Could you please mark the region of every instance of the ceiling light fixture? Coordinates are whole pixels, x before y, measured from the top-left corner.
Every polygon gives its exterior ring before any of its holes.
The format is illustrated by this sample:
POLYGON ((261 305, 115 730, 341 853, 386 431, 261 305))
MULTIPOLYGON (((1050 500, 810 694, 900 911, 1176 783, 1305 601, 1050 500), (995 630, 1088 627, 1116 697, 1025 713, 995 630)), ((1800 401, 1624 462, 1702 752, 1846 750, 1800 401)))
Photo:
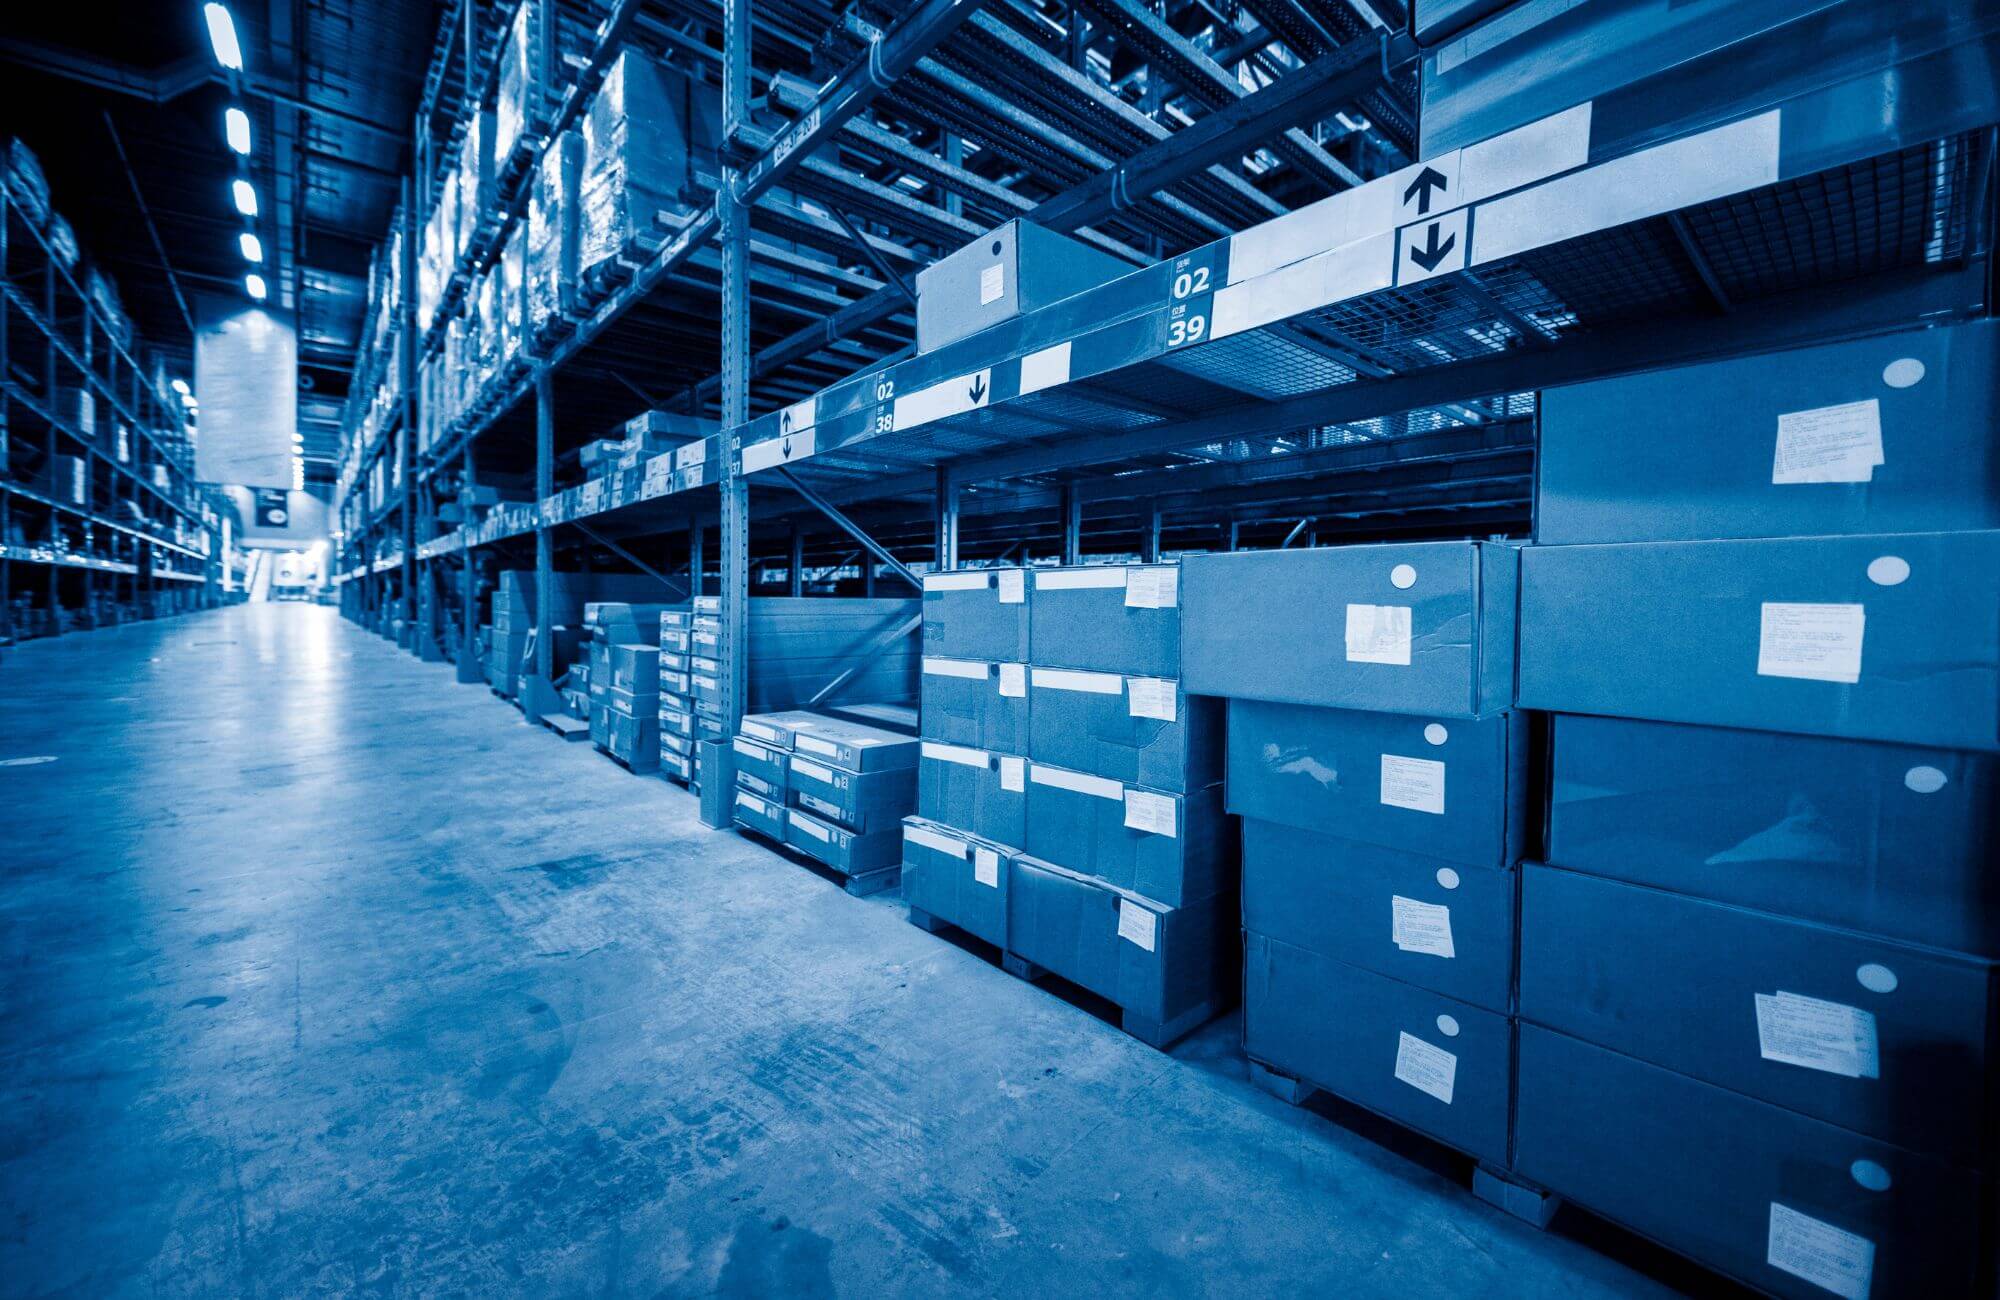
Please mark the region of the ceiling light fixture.
POLYGON ((250 121, 245 111, 238 107, 229 107, 225 114, 225 134, 228 145, 237 154, 246 156, 250 154, 252 149, 250 121))
POLYGON ((255 273, 251 273, 245 276, 245 288, 251 298, 258 301, 263 301, 267 296, 267 286, 263 277, 255 273))
POLYGON ((239 72, 243 70, 242 52, 232 15, 225 5, 218 3, 206 3, 203 10, 209 36, 217 61, 224 68, 239 72))
POLYGON ((238 179, 232 182, 232 194, 237 210, 246 217, 255 217, 258 213, 258 200, 256 191, 248 180, 238 179))
POLYGON ((239 235, 239 245, 245 260, 255 263, 261 263, 263 259, 263 252, 259 238, 254 233, 244 232, 239 235))

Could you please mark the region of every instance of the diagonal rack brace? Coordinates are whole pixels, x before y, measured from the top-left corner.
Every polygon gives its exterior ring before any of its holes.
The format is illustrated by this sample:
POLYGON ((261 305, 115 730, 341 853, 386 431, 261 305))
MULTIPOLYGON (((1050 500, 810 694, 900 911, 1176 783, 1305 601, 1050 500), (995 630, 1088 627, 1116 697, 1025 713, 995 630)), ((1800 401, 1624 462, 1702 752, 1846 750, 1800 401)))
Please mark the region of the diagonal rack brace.
POLYGON ((806 485, 788 469, 779 468, 778 473, 793 490, 914 587, 922 589, 922 580, 919 576, 818 493, 806 485))

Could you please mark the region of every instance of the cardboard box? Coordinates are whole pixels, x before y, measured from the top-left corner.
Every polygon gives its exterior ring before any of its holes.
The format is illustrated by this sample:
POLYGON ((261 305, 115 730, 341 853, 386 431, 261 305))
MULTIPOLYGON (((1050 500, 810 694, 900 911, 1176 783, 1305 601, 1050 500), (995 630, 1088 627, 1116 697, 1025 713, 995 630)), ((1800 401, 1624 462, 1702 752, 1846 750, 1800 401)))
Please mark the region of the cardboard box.
POLYGON ((669 752, 690 755, 694 752, 696 741, 689 735, 670 732, 663 721, 660 734, 660 743, 663 755, 669 752))
POLYGON ((1137 269, 1131 264, 1081 241, 1018 218, 1001 225, 917 272, 918 352, 928 352, 1022 314, 1029 313, 1137 269))
POLYGON ((817 728, 828 721, 822 714, 795 710, 775 713, 748 714, 743 718, 740 729, 743 734, 765 744, 788 751, 792 749, 796 730, 817 728))
POLYGON ((612 685, 630 691, 641 690, 653 691, 657 689, 660 671, 659 659, 660 653, 658 646, 640 643, 626 643, 611 645, 609 657, 612 685))
MULTIPOLYGON (((660 614, 660 628, 663 634, 670 632, 684 633, 692 629, 693 609, 667 609, 660 614)), ((668 646, 663 638, 662 644, 664 648, 686 649, 685 645, 668 646)))
POLYGON ((739 735, 731 742, 736 770, 758 776, 781 787, 788 787, 788 773, 791 756, 785 751, 749 738, 747 735, 739 735))
POLYGON ((1184 563, 1184 688, 1193 693, 1322 707, 1472 718, 1506 710, 1512 702, 1519 547, 1511 544, 1428 542, 1190 556, 1184 563))
POLYGON ((918 758, 918 740, 914 737, 843 719, 827 717, 810 729, 795 729, 793 735, 794 752, 852 772, 872 772, 914 768, 918 758))
POLYGON ((1225 812, 1219 786, 1187 795, 1147 790, 1101 777, 1031 762, 1028 768, 1026 847, 1030 855, 1175 907, 1225 892, 1236 895, 1237 838, 1225 812))
POLYGON ((902 850, 901 824, 893 824, 881 830, 862 833, 851 831, 797 808, 791 808, 786 811, 786 842, 807 855, 848 876, 861 876, 896 868, 900 865, 902 850))
POLYGON ((644 717, 656 723, 660 697, 655 690, 637 691, 628 690, 614 686, 605 693, 601 701, 612 713, 632 717, 644 717))
POLYGON ((1518 697, 1522 707, 1983 750, 2000 749, 2000 531, 1870 536, 1533 547, 1524 552, 1518 697))
POLYGON ((917 805, 919 815, 997 843, 1018 848, 1026 841, 1026 758, 926 740, 920 746, 917 805))
POLYGON ((1026 662, 1030 649, 1030 616, 1027 602, 1028 572, 1020 568, 949 571, 924 575, 922 604, 924 653, 944 658, 996 662, 1026 662))
POLYGON ((1523 1019, 1698 1079, 1915 1150, 1971 1162, 1990 1147, 1996 1074, 1989 1040, 1995 1020, 1995 967, 1988 962, 1530 863, 1522 868, 1520 1010, 1523 1019))
POLYGON ((917 771, 914 767, 858 774, 826 765, 796 753, 790 760, 788 779, 795 805, 856 833, 874 833, 900 824, 917 806, 917 771))
POLYGON ((691 630, 686 628, 671 628, 663 627, 660 634, 660 648, 663 653, 672 653, 685 658, 690 649, 691 630))
POLYGON ((774 782, 762 777, 739 769, 735 774, 735 780, 738 787, 769 801, 782 805, 788 802, 789 792, 783 782, 774 782))
POLYGON ((1228 810, 1235 814, 1404 851, 1473 865, 1506 866, 1519 859, 1529 825, 1528 718, 1512 712, 1474 720, 1308 708, 1232 699, 1228 719, 1228 810))
POLYGON ((923 657, 920 687, 923 738, 1012 753, 1027 753, 1029 740, 1028 668, 1022 663, 923 657))
POLYGON ((1244 1050, 1254 1059, 1432 1137, 1479 1160, 1499 1166, 1506 1165, 1512 1097, 1513 1026, 1509 1018, 1250 931, 1244 938, 1244 1050))
POLYGON ((1030 736, 1028 753, 1033 760, 1165 791, 1185 792, 1204 788, 1222 778, 1224 703, 1214 698, 1186 696, 1176 680, 1036 666, 1028 669, 1030 736))
POLYGON ((1523 1023, 1519 1031, 1519 1075, 1514 1170, 1568 1199, 1769 1294, 1815 1300, 1829 1296, 1937 1296, 1982 1294, 1991 1260, 1984 1243, 1986 1193, 1975 1173, 1523 1023))
POLYGON ((777 801, 765 798, 739 787, 732 790, 735 822, 779 842, 786 841, 786 809, 777 801))
POLYGON ((1500 866, 1475 866, 1378 847, 1254 819, 1243 820, 1242 900, 1244 929, 1504 1015, 1513 1012, 1517 873, 1500 866))
POLYGON ((2000 759, 1980 754, 1750 731, 1564 715, 1554 718, 1548 860, 1558 866, 1899 939, 1988 956, 2000 956, 2000 910, 1994 909, 1990 864, 2000 857, 2000 759))
POLYGON ((650 773, 659 767, 659 734, 657 718, 649 714, 636 716, 612 710, 608 712, 606 750, 636 773, 650 773))
POLYGON ((2000 444, 1990 434, 2000 417, 2000 325, 1974 322, 1629 375, 1543 391, 1538 422, 1536 537, 1543 543, 1587 543, 2000 529, 2000 444))
POLYGON ((1236 1000, 1237 931, 1234 894, 1197 900, 1176 908, 1028 856, 1016 856, 1009 865, 1007 943, 1009 951, 1124 1008, 1127 1030, 1134 1030, 1133 1017, 1167 1028, 1152 1039, 1171 1039, 1225 1009, 1236 1000))
POLYGON ((610 742, 609 721, 611 716, 608 707, 601 703, 594 703, 590 706, 589 721, 589 733, 591 741, 597 747, 608 747, 610 742))
POLYGON ((1007 898, 1010 850, 945 825, 912 816, 903 821, 902 894, 906 904, 1004 949, 1006 945, 1007 898))
POLYGON ((1181 677, 1180 566, 1168 565, 1097 565, 1033 570, 1030 606, 1030 661, 1041 666, 1175 678, 1181 677))
POLYGON ((660 711, 660 717, 663 732, 684 737, 692 737, 694 733, 692 715, 688 710, 667 705, 663 702, 660 711))
POLYGON ((663 749, 660 755, 660 764, 659 773, 664 778, 671 778, 685 783, 692 779, 692 756, 684 753, 674 753, 663 749))

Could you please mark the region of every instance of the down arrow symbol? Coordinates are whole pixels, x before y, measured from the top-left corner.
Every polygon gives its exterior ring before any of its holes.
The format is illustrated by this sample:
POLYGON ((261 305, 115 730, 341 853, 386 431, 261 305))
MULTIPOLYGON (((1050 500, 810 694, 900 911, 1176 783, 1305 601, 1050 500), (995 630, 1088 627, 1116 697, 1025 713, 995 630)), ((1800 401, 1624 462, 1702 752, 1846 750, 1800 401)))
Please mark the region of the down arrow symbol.
POLYGON ((1456 234, 1448 235, 1440 242, 1440 223, 1434 222, 1428 226, 1426 246, 1420 248, 1412 246, 1409 250, 1411 260, 1427 273, 1433 272, 1450 253, 1456 244, 1456 234))
POLYGON ((969 391, 970 400, 976 405, 982 402, 987 392, 985 376, 983 372, 976 376, 969 391))

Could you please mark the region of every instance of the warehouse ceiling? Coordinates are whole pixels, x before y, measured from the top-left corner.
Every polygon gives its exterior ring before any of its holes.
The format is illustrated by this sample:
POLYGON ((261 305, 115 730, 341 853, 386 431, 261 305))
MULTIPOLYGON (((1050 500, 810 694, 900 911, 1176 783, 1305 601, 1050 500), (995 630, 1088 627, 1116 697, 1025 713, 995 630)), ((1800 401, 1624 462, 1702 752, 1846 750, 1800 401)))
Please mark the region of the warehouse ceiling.
POLYGON ((0 135, 23 138, 42 160, 55 208, 73 225, 84 253, 113 278, 142 339, 162 354, 169 376, 192 376, 192 324, 201 295, 243 300, 247 264, 238 237, 249 230, 260 239, 273 302, 297 311, 300 352, 300 419, 309 485, 331 484, 345 384, 359 339, 371 252, 390 220, 438 15, 433 0, 243 0, 231 4, 245 63, 240 89, 233 92, 212 51, 199 0, 119 0, 113 3, 11 7, 0 40, 0 135), (250 118, 252 150, 243 174, 224 139, 224 111, 239 103, 250 118), (245 173, 259 194, 260 215, 248 221, 233 207, 230 184, 245 173))

